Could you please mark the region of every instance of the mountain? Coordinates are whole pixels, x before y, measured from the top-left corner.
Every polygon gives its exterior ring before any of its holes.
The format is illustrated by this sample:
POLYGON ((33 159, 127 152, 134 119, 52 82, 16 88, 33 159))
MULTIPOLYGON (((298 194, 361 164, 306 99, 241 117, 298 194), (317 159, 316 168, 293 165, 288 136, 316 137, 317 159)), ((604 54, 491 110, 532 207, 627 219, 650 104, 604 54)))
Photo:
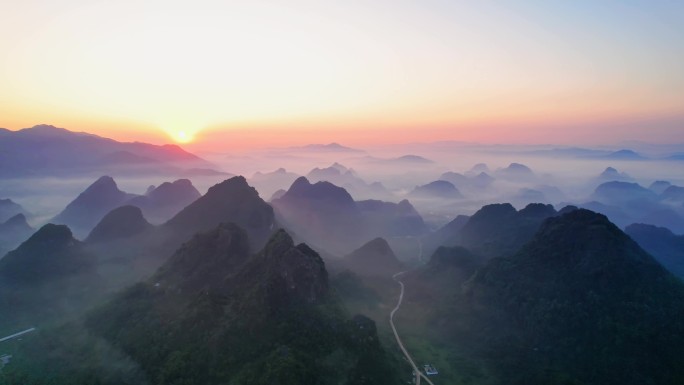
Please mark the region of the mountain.
POLYGON ((456 186, 460 187, 468 184, 469 182, 469 178, 464 175, 460 173, 448 171, 440 175, 439 180, 442 180, 447 181, 451 183, 456 186))
POLYGON ((431 160, 421 156, 415 155, 405 155, 389 160, 396 163, 424 164, 431 164, 435 162, 431 160))
POLYGON ((508 383, 659 384, 682 382, 684 372, 680 366, 684 343, 684 325, 680 321, 684 311, 684 286, 603 215, 580 209, 545 221, 532 241, 511 257, 492 260, 469 280, 465 287, 465 299, 470 313, 468 321, 459 317, 464 328, 453 324, 451 343, 475 343, 480 355, 497 374, 508 383))
POLYGON ((376 182, 369 184, 359 177, 355 171, 336 162, 330 166, 325 168, 313 168, 305 177, 313 183, 324 181, 331 183, 344 188, 349 192, 355 196, 369 198, 383 197, 390 194, 381 183, 376 182))
POLYGON ((491 171, 486 163, 478 163, 473 166, 470 170, 466 172, 466 175, 476 175, 482 173, 491 173, 491 171))
POLYGON ((660 195, 661 200, 676 202, 684 202, 684 187, 677 186, 675 185, 671 185, 664 190, 660 195))
POLYGON ((287 191, 288 190, 280 189, 274 192, 269 200, 270 201, 272 201, 281 198, 287 191))
POLYGON ((233 222, 245 229, 249 235, 254 247, 260 247, 268 238, 273 230, 274 224, 274 215, 273 208, 261 199, 256 189, 248 185, 246 179, 240 175, 226 180, 209 188, 206 194, 202 196, 186 207, 161 226, 163 230, 171 231, 177 243, 187 239, 197 232, 206 231, 215 227, 221 222, 233 222))
POLYGON ((361 315, 347 320, 343 310, 330 293, 325 265, 319 256, 305 244, 295 246, 290 236, 282 230, 275 233, 260 252, 251 256, 246 232, 234 225, 224 224, 208 232, 198 235, 181 247, 153 277, 122 292, 111 302, 90 315, 85 323, 87 328, 121 349, 138 363, 149 379, 159 383, 195 384, 212 383, 261 384, 357 384, 366 383, 389 384, 398 383, 395 364, 381 346, 373 321, 361 315))
POLYGON ((276 170, 268 173, 256 172, 249 180, 250 185, 254 186, 263 196, 270 196, 276 191, 286 188, 292 184, 300 175, 288 171, 284 168, 280 168, 276 170))
POLYGON ((351 195, 343 188, 328 182, 311 183, 304 177, 300 177, 292 185, 286 193, 279 198, 271 201, 278 215, 279 220, 296 234, 308 242, 329 252, 339 255, 346 255, 351 248, 364 242, 370 237, 415 235, 423 233, 426 229, 422 218, 408 200, 404 200, 397 204, 376 200, 354 201, 351 195))
POLYGON ((674 209, 666 206, 665 207, 651 211, 647 214, 640 218, 638 222, 667 228, 675 233, 684 234, 684 217, 674 209))
POLYGON ((356 206, 361 212, 365 226, 376 231, 379 234, 397 236, 419 235, 427 232, 427 228, 422 217, 408 200, 404 199, 398 203, 379 201, 381 200, 371 200, 357 201, 356 206))
POLYGON ((311 144, 299 147, 292 147, 289 149, 297 151, 326 152, 335 152, 358 153, 365 153, 365 151, 344 146, 338 143, 333 142, 328 144, 311 144))
POLYGON ((541 204, 530 204, 518 212, 509 202, 504 204, 493 204, 484 206, 469 218, 468 222, 463 226, 459 233, 459 239, 456 244, 467 248, 487 258, 497 257, 512 254, 532 238, 544 220, 557 214, 553 206, 541 204))
POLYGON ((337 163, 336 163, 326 168, 319 168, 317 167, 313 169, 305 176, 309 179, 315 182, 320 181, 327 181, 332 183, 336 182, 342 184, 340 181, 343 178, 355 177, 355 174, 349 169, 337 163))
POLYGON ((22 214, 26 217, 28 215, 22 206, 14 202, 10 199, 0 199, 0 222, 4 222, 18 214, 22 214))
POLYGON ((536 177, 533 171, 527 166, 523 164, 517 163, 511 163, 507 167, 496 170, 496 176, 501 178, 519 182, 526 181, 530 181, 535 179, 536 177))
POLYGON ((672 154, 666 157, 665 160, 678 161, 684 160, 684 153, 674 153, 676 154, 672 154))
POLYGON ((626 203, 626 202, 638 200, 655 201, 659 197, 653 192, 643 187, 636 183, 632 183, 616 181, 612 181, 610 182, 606 182, 598 186, 593 193, 592 198, 603 203, 614 204, 626 203))
POLYGON ((629 224, 634 222, 634 218, 627 214, 621 207, 613 205, 606 204, 599 202, 595 201, 592 201, 577 205, 581 208, 593 211, 607 216, 612 222, 621 227, 627 226, 629 224))
POLYGON ((98 291, 101 285, 101 280, 96 269, 97 258, 86 249, 84 244, 75 239, 67 226, 62 225, 46 224, 13 251, 8 252, 0 261, 0 308, 7 309, 0 318, 0 330, 7 331, 26 325, 40 325, 52 322, 66 314, 73 316, 85 306, 92 305, 93 292, 98 291))
POLYGON ((156 223, 164 222, 201 196, 199 192, 188 179, 179 179, 173 182, 165 182, 157 187, 147 191, 145 195, 133 197, 125 203, 127 204, 139 207, 142 211, 145 217, 156 223))
POLYGON ((116 208, 109 212, 94 228, 87 237, 85 241, 89 243, 111 241, 116 239, 125 238, 140 234, 153 227, 144 217, 141 209, 135 206, 127 205, 116 208))
POLYGON ((134 174, 147 173, 177 173, 184 168, 195 167, 211 167, 211 164, 175 145, 154 145, 143 143, 126 143, 81 132, 74 132, 48 125, 39 125, 31 128, 7 132, 0 136, 0 145, 4 150, 0 156, 0 163, 7 166, 0 169, 0 177, 14 177, 54 175, 84 175, 84 173, 101 173, 109 170, 113 172, 134 174))
POLYGON ((355 245, 361 237, 365 235, 363 215, 351 196, 345 189, 328 182, 322 182, 310 183, 306 177, 299 177, 283 196, 271 202, 277 212, 280 220, 291 230, 310 242, 314 242, 318 245, 326 245, 330 252, 341 253, 348 252, 350 244, 355 245))
POLYGON ((398 272, 400 272, 403 266, 399 261, 390 246, 384 238, 375 238, 344 257, 344 263, 347 268, 356 273, 363 276, 382 276, 389 277, 398 272))
POLYGON ((450 182, 441 180, 437 180, 421 186, 416 186, 409 194, 409 196, 422 199, 433 199, 437 198, 444 199, 460 199, 464 197, 457 188, 450 182))
POLYGON ((547 202, 549 201, 545 194, 537 189, 525 188, 521 188, 511 196, 510 201, 516 204, 528 204, 534 202, 547 202))
POLYGON ((647 188, 650 190, 654 192, 659 195, 661 195, 666 189, 672 185, 670 182, 666 181, 655 181, 647 188))
POLYGON ((17 214, 0 224, 0 258, 5 255, 6 252, 14 248, 24 241, 31 235, 33 234, 34 230, 27 222, 24 214, 17 214))
POLYGON ((77 273, 92 267, 95 259, 83 252, 82 244, 75 239, 67 226, 62 225, 46 224, 15 250, 8 253, 0 262, 0 274, 5 282, 34 283, 59 278, 65 275, 77 273))
POLYGON ((69 225, 77 235, 86 234, 103 218, 106 213, 119 206, 134 196, 124 192, 119 189, 115 181, 110 176, 102 176, 92 184, 74 200, 67 205, 65 209, 51 220, 52 223, 69 225))
POLYGON ((616 169, 612 167, 607 167, 596 179, 597 183, 609 182, 614 181, 629 182, 633 181, 633 178, 624 172, 620 172, 616 169))
POLYGON ((422 156, 414 155, 409 154, 393 158, 380 158, 368 156, 364 157, 361 159, 367 163, 371 164, 393 166, 424 166, 436 163, 435 162, 422 156))
POLYGON ((684 235, 676 235, 667 228, 644 224, 632 224, 626 227, 625 232, 641 246, 645 250, 655 257, 664 267, 677 276, 684 279, 684 235))
POLYGON ((471 217, 463 215, 459 215, 451 221, 434 232, 424 236, 421 241, 424 255, 429 256, 438 248, 441 246, 454 246, 460 241, 460 231, 466 224, 471 217))
POLYGON ((622 149, 603 156, 603 158, 614 160, 642 160, 647 159, 639 154, 631 150, 626 149, 622 149))
POLYGON ((485 189, 493 183, 494 179, 485 172, 481 172, 477 174, 471 174, 465 175, 454 172, 444 172, 439 178, 439 180, 447 181, 453 184, 458 190, 474 190, 476 191, 485 189))
POLYGON ((487 205, 483 207, 474 214, 470 218, 460 231, 460 238, 457 245, 462 246, 484 257, 491 258, 515 253, 518 249, 532 238, 544 220, 557 214, 553 206, 539 203, 531 203, 519 212, 509 203, 487 205))

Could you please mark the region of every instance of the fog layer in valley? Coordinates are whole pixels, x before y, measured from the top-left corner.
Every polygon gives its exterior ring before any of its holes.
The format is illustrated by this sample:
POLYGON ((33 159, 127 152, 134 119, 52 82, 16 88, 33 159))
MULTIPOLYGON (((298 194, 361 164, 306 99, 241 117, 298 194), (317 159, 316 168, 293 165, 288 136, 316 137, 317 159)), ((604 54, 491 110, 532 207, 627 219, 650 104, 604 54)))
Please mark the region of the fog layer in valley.
MULTIPOLYGON (((632 143, 630 148, 561 148, 440 143, 356 149, 334 143, 226 154, 191 154, 172 149, 189 160, 169 158, 169 149, 143 146, 148 156, 159 156, 160 172, 133 152, 108 158, 106 167, 94 167, 74 161, 61 167, 57 177, 48 168, 17 156, 13 161, 24 166, 4 177, 0 186, 0 332, 4 335, 36 325, 38 335, 12 347, 15 359, 8 369, 9 383, 48 381, 36 368, 48 369, 49 377, 84 383, 95 377, 106 383, 205 383, 210 382, 267 383, 275 378, 302 383, 358 383, 372 377, 375 383, 393 383, 410 376, 386 322, 397 295, 397 272, 407 285, 407 303, 397 318, 409 346, 421 360, 437 362, 445 382, 499 383, 510 377, 526 383, 569 378, 587 381, 586 366, 600 361, 594 379, 636 384, 650 375, 669 381, 680 377, 674 369, 684 338, 681 323, 674 322, 683 302, 684 184, 679 149, 632 143), (625 362, 643 355, 639 349, 620 347, 621 341, 638 341, 658 328, 673 338, 649 340, 648 347, 663 354, 662 371, 649 367, 625 370, 625 362), (593 341, 599 341, 612 349, 590 349, 589 357, 575 357, 593 341), (548 353, 548 361, 533 357, 538 350, 548 353), (587 332, 575 332, 573 324, 583 325, 587 332)), ((42 126, 32 136, 54 131, 69 138, 70 132, 42 126)))

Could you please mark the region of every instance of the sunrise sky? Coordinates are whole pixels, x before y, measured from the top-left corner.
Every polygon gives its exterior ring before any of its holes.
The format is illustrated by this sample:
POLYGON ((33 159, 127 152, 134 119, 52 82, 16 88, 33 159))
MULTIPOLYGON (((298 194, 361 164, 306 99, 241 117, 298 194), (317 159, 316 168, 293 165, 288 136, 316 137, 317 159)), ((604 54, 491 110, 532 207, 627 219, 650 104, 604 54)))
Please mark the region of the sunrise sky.
POLYGON ((539 0, 535 1, 372 1, 287 1, 59 0, 1 1, 0 6, 0 126, 14 130, 44 123, 124 140, 138 140, 156 143, 175 141, 206 150, 337 141, 350 144, 444 140, 493 142, 578 144, 605 143, 636 139, 657 142, 684 141, 684 1, 539 0))

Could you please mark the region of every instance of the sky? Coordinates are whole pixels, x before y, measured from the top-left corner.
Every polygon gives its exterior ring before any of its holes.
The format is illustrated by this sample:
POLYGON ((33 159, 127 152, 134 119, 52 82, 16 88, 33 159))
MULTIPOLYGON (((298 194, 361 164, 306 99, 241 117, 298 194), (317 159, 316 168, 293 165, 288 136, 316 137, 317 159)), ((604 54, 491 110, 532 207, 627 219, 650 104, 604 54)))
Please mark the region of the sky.
POLYGON ((335 141, 353 145, 454 140, 506 143, 602 144, 630 140, 670 143, 684 140, 684 1, 577 0, 463 1, 422 0, 270 1, 76 0, 0 0, 0 127, 14 130, 44 123, 128 141, 188 142, 185 146, 208 151, 335 141))

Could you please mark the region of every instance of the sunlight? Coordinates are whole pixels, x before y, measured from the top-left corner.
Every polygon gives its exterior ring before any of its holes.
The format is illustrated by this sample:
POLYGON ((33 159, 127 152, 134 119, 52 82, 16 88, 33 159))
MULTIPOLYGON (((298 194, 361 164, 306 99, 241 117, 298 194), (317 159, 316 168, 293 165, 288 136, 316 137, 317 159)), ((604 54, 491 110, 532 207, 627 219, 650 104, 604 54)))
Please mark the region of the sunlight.
POLYGON ((178 143, 187 143, 191 142, 195 138, 193 134, 187 131, 177 131, 171 134, 171 135, 174 141, 178 143))

